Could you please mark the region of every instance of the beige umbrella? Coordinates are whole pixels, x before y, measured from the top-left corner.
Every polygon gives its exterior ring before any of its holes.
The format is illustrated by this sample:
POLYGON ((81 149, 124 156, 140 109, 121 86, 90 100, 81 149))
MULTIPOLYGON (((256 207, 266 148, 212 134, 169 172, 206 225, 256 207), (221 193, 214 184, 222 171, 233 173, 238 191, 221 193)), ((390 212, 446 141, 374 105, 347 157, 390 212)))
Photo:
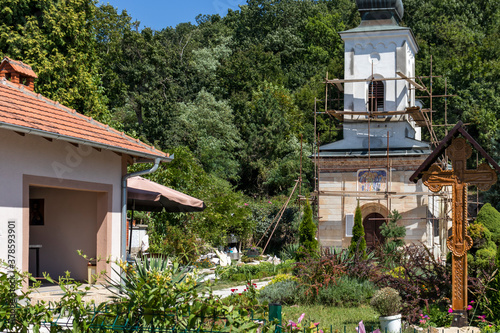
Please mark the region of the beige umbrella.
POLYGON ((127 179, 127 205, 128 209, 132 209, 140 211, 161 211, 164 209, 168 212, 188 212, 203 211, 206 207, 203 201, 188 195, 139 176, 135 176, 127 179))
MULTIPOLYGON (((206 207, 203 201, 188 195, 139 176, 127 178, 127 208, 132 211, 132 217, 131 221, 133 221, 134 211, 152 211, 159 212, 164 210, 167 212, 188 212, 203 211, 206 207)), ((131 250, 132 236, 132 227, 130 228, 129 254, 131 250)))

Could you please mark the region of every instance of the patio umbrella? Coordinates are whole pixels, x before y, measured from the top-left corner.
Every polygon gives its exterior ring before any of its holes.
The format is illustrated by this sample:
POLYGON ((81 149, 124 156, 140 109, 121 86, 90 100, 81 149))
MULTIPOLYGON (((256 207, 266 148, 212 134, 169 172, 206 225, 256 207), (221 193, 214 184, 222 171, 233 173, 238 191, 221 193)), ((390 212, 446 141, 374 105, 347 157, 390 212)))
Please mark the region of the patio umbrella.
POLYGON ((202 211, 205 209, 205 205, 203 201, 188 195, 139 176, 128 178, 127 183, 127 205, 129 209, 135 208, 135 210, 142 211, 153 211, 158 212, 164 209, 168 212, 189 212, 202 211))
MULTIPOLYGON (((159 212, 164 210, 167 212, 188 212, 203 211, 206 207, 203 201, 188 195, 139 176, 127 178, 127 208, 132 211, 132 217, 131 221, 133 221, 134 211, 150 211, 159 212)), ((132 227, 130 224, 129 250, 129 254, 131 253, 132 233, 132 227)))

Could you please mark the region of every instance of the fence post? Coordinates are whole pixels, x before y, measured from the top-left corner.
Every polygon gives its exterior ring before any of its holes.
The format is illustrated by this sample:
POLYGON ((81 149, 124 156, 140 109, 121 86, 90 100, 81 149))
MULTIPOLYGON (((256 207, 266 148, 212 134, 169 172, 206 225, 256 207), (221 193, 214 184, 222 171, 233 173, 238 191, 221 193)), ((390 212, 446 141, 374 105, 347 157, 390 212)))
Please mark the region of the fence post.
POLYGON ((282 316, 281 313, 281 304, 277 303, 270 303, 269 306, 269 320, 270 322, 275 320, 276 318, 278 322, 278 323, 275 327, 274 333, 281 333, 282 316))

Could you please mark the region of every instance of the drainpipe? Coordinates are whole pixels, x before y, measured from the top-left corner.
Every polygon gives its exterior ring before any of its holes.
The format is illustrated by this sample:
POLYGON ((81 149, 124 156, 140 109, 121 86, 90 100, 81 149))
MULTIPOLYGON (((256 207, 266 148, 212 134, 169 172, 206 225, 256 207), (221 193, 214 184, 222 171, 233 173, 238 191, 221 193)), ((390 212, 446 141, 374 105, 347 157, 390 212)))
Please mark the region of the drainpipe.
POLYGON ((121 257, 124 262, 127 258, 126 253, 126 235, 127 213, 127 179, 131 177, 136 176, 147 174, 154 172, 158 169, 161 159, 156 157, 154 164, 152 168, 124 175, 122 179, 122 214, 121 237, 121 257))

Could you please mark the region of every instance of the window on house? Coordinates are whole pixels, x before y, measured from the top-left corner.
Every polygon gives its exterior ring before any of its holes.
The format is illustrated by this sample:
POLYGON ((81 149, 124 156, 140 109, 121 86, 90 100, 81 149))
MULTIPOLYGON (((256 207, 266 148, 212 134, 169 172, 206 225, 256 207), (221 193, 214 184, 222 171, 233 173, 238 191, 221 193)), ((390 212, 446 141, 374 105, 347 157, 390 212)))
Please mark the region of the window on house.
POLYGON ((368 110, 373 112, 374 111, 384 111, 384 85, 382 81, 372 81, 374 82, 370 82, 368 92, 368 110))
POLYGON ((354 224, 354 214, 346 214, 345 219, 345 225, 346 233, 346 237, 352 237, 352 231, 354 224))

